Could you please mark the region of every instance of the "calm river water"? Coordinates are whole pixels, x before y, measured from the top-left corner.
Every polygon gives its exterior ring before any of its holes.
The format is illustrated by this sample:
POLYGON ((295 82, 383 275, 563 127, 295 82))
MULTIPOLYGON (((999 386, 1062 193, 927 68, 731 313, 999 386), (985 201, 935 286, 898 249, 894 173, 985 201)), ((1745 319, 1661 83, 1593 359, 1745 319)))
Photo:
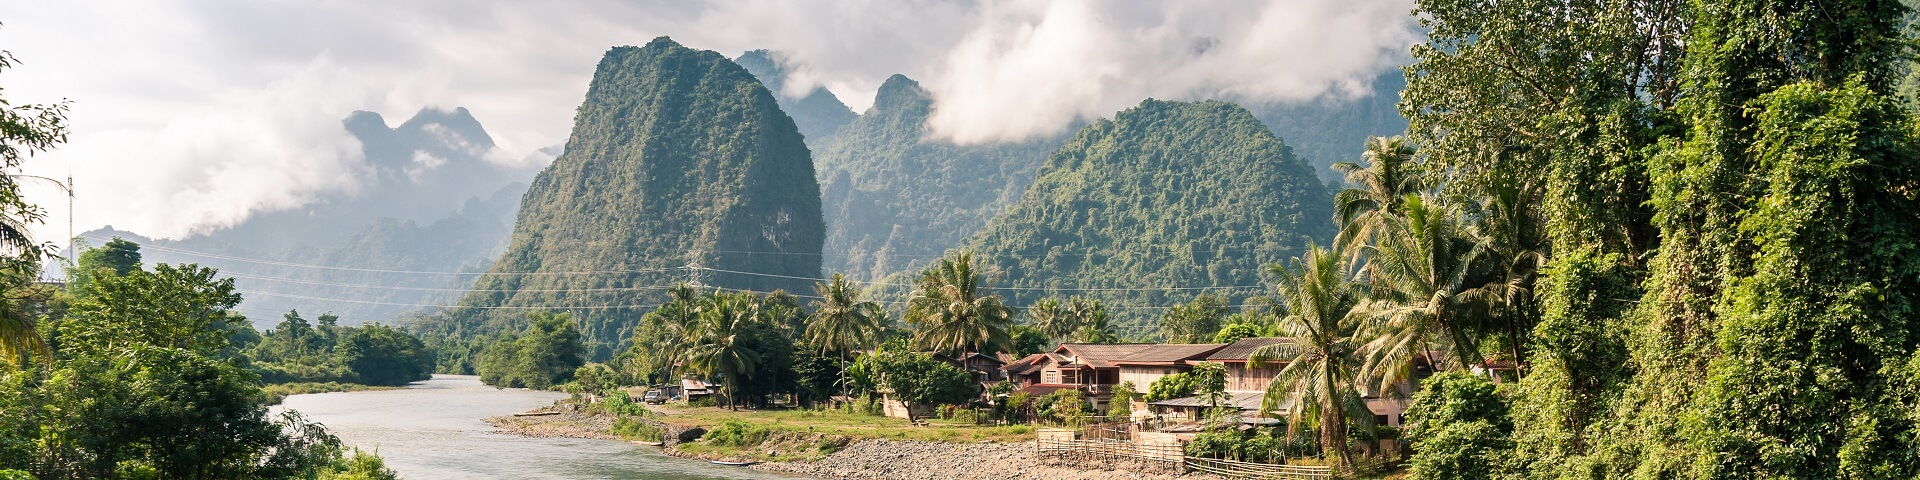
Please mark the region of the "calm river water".
POLYGON ((366 450, 377 450, 390 466, 407 479, 787 479, 795 478, 665 456, 656 449, 618 441, 553 438, 530 438, 497 433, 483 418, 520 412, 547 405, 565 394, 517 389, 497 389, 483 385, 473 376, 434 375, 433 379, 399 390, 294 395, 286 398, 283 407, 293 409, 324 425, 346 443, 366 450))

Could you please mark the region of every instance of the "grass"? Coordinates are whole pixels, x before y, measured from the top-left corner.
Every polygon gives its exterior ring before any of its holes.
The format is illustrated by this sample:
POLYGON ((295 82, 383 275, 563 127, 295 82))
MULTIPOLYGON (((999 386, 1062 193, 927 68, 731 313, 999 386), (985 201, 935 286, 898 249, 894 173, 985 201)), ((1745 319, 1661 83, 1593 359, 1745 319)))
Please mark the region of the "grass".
POLYGON ((770 431, 843 436, 855 439, 885 439, 951 442, 1018 442, 1032 439, 1033 427, 1024 425, 1004 426, 979 426, 972 423, 937 419, 925 419, 927 426, 916 426, 903 419, 829 410, 744 410, 734 411, 718 407, 692 407, 680 405, 650 407, 662 414, 660 420, 684 427, 699 426, 713 428, 731 421, 764 428, 770 431))
POLYGON ((286 396, 301 394, 399 389, 406 387, 386 386, 376 386, 350 383, 332 382, 296 382, 294 383, 270 384, 263 387, 263 403, 269 405, 276 405, 282 402, 286 396))

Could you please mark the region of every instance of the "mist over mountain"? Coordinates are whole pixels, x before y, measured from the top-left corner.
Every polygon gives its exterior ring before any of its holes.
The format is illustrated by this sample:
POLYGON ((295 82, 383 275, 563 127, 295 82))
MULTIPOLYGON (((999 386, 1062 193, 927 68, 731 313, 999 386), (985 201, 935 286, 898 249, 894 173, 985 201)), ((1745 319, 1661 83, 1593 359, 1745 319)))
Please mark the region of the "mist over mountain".
POLYGON ((722 289, 809 291, 812 282, 788 277, 818 278, 824 233, 813 163, 793 120, 780 109, 773 94, 743 68, 715 52, 686 48, 663 36, 642 47, 613 47, 600 62, 579 111, 566 151, 535 178, 525 196, 507 250, 453 312, 424 320, 416 326, 423 336, 459 345, 516 329, 525 322, 523 308, 569 312, 580 323, 592 357, 607 358, 627 337, 640 315, 663 298, 665 288, 683 280, 722 289))
POLYGON ((1287 142, 1296 155, 1313 167, 1323 182, 1344 182, 1339 173, 1328 168, 1335 162, 1356 161, 1364 150, 1364 139, 1373 136, 1390 136, 1405 133, 1409 121, 1398 112, 1399 93, 1406 87, 1406 79, 1398 68, 1379 73, 1373 80, 1370 94, 1356 98, 1322 97, 1307 102, 1248 105, 1248 109, 1287 142))
POLYGON ((238 224, 177 239, 157 239, 109 227, 81 234, 83 241, 97 246, 116 236, 141 243, 145 263, 195 263, 220 269, 223 275, 233 276, 246 299, 241 309, 257 322, 271 324, 290 308, 312 313, 335 312, 347 324, 389 320, 427 305, 443 305, 456 298, 472 277, 452 273, 481 271, 503 249, 520 197, 539 162, 524 162, 535 166, 514 166, 498 162, 492 139, 464 107, 451 110, 427 107, 397 127, 389 127, 379 114, 358 110, 342 121, 342 127, 360 141, 364 156, 356 188, 327 195, 299 208, 260 213, 238 224))
POLYGON ((856 117, 855 113, 824 87, 816 86, 803 95, 796 97, 785 93, 786 79, 789 73, 783 64, 781 55, 777 52, 761 49, 746 52, 733 60, 753 75, 773 94, 781 110, 790 115, 809 147, 816 147, 826 141, 838 130, 856 117))
POLYGON ((815 150, 821 178, 824 214, 828 230, 823 267, 829 271, 846 273, 857 279, 873 279, 923 266, 973 235, 1025 192, 1041 162, 1063 139, 1053 138, 1018 143, 961 146, 927 136, 926 124, 933 101, 918 83, 902 75, 893 75, 879 89, 872 107, 815 150))
POLYGON ((1177 102, 1151 100, 1083 128, 1048 157, 1035 182, 1007 214, 995 219, 967 244, 989 267, 1010 304, 1027 305, 1045 296, 1089 294, 1107 301, 1123 329, 1142 334, 1165 306, 1187 301, 1202 291, 1195 287, 1233 287, 1215 291, 1235 302, 1262 291, 1262 266, 1297 256, 1309 240, 1324 243, 1332 237, 1331 196, 1308 165, 1247 110, 1226 101, 1177 102))

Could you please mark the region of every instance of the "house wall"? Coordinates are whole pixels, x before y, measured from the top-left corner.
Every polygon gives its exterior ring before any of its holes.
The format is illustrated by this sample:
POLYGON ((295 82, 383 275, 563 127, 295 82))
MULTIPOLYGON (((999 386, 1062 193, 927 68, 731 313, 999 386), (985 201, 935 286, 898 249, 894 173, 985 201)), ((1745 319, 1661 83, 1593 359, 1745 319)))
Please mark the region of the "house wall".
POLYGON ((1227 383, 1226 390, 1230 392, 1265 392, 1280 369, 1278 365, 1273 365, 1262 368, 1248 368, 1246 363, 1226 363, 1227 383))
POLYGON ((1147 392, 1152 384, 1165 376, 1186 371, 1189 367, 1181 366, 1144 366, 1122 365, 1119 370, 1118 383, 1132 382, 1136 391, 1143 393, 1147 392))

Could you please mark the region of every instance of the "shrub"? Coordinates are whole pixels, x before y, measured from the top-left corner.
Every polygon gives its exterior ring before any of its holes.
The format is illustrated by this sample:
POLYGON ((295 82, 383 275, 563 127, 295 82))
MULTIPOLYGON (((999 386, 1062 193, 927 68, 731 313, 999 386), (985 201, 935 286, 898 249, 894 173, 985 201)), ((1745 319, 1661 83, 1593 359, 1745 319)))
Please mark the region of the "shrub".
POLYGON ((1511 425, 1507 401, 1495 393, 1495 386, 1485 378, 1463 372, 1446 372, 1424 380, 1424 388, 1416 394, 1405 413, 1406 425, 1403 432, 1410 441, 1414 453, 1409 459, 1410 479, 1487 479, 1496 476, 1500 452, 1511 451, 1511 425))
POLYGON ((659 441, 664 437, 665 431, 658 426, 648 422, 632 418, 618 418, 613 421, 612 433, 623 439, 650 441, 659 441))
POLYGON ((712 396, 709 396, 691 400, 687 404, 692 407, 717 407, 718 404, 716 399, 712 396))
POLYGON ((1193 440, 1186 445, 1185 449, 1186 455, 1190 456, 1208 458, 1227 458, 1233 455, 1241 442, 1240 434, 1236 431, 1226 430, 1213 430, 1197 434, 1193 440))
POLYGON ((771 431, 768 427, 739 421, 728 421, 706 433, 704 438, 709 444, 722 446, 745 447, 757 446, 765 442, 771 436, 771 431))

